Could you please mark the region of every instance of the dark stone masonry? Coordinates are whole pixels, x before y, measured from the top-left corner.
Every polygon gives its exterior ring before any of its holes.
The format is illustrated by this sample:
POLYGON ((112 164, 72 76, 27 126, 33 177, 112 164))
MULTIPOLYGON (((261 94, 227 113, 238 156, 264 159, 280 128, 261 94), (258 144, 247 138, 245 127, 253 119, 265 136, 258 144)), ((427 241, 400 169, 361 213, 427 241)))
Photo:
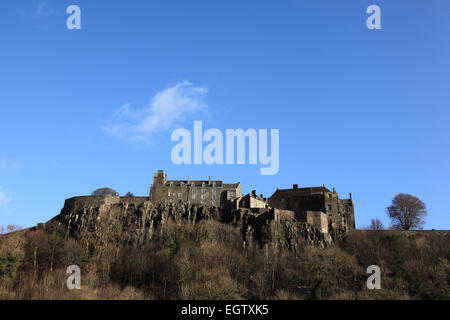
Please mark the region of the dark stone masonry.
POLYGON ((269 199, 257 194, 255 190, 246 195, 242 194, 240 182, 226 183, 216 180, 191 180, 188 176, 187 180, 167 180, 167 175, 160 169, 154 176, 148 197, 84 196, 67 199, 60 214, 53 219, 65 224, 68 228, 68 232, 76 236, 85 227, 96 229, 96 224, 105 221, 118 221, 125 227, 133 226, 137 239, 145 240, 152 237, 157 230, 169 220, 178 221, 183 219, 198 223, 203 220, 212 220, 233 225, 239 228, 242 233, 245 246, 255 241, 261 245, 271 244, 278 247, 294 248, 302 241, 322 247, 327 247, 336 240, 355 228, 354 205, 350 195, 350 199, 340 199, 336 190, 331 191, 324 186, 303 188, 294 185, 292 189, 277 189, 269 199))

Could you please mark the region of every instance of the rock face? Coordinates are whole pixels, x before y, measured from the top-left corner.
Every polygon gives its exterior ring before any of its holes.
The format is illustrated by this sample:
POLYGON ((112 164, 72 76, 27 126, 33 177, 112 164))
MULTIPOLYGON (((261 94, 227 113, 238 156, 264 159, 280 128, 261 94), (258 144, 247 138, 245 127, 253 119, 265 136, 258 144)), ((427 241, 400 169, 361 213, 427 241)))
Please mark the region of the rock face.
POLYGON ((271 245, 284 248, 295 249, 298 245, 307 243, 321 247, 329 247, 336 238, 342 235, 339 231, 332 234, 322 232, 307 223, 296 221, 294 217, 284 215, 275 209, 261 209, 257 210, 241 209, 224 209, 216 207, 180 204, 154 204, 146 197, 87 196, 67 199, 61 213, 52 220, 58 221, 67 227, 67 232, 75 237, 79 236, 85 228, 101 240, 102 233, 109 232, 125 241, 141 242, 152 238, 165 223, 171 219, 175 221, 183 219, 190 221, 194 224, 202 220, 213 220, 235 226, 242 232, 244 244, 248 245, 257 242, 260 246, 271 245))

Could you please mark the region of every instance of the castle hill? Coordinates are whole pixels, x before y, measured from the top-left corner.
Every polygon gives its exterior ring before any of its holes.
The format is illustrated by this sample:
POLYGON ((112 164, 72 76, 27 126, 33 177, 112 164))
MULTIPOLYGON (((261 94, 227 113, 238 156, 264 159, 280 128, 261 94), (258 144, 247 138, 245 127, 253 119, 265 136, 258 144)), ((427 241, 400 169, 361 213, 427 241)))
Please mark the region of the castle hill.
MULTIPOLYGON (((119 214, 139 217, 138 224, 145 227, 144 216, 152 220, 150 229, 156 228, 167 220, 187 219, 196 222, 205 219, 212 219, 225 223, 242 224, 244 243, 256 241, 262 246, 266 244, 268 238, 276 239, 273 244, 289 248, 295 247, 297 241, 302 240, 327 248, 336 239, 355 229, 354 204, 350 193, 348 198, 340 198, 334 187, 330 191, 326 186, 303 187, 293 184, 292 188, 278 189, 270 196, 266 197, 254 190, 247 194, 243 194, 240 181, 226 182, 211 179, 195 180, 188 177, 183 180, 168 180, 167 175, 163 170, 159 170, 154 175, 148 196, 120 196, 112 194, 98 194, 67 199, 60 214, 54 219, 69 227, 70 232, 77 233, 90 213, 100 216, 113 212, 119 214), (294 234, 287 234, 280 228, 265 229, 267 225, 282 225, 287 224, 294 226, 294 234)), ((44 224, 38 224, 37 229, 42 228, 44 224)))
MULTIPOLYGON (((142 307, 143 316, 170 319, 285 319, 312 316, 362 315, 353 308, 362 300, 437 300, 426 305, 414 302, 398 303, 399 319, 423 311, 436 314, 441 300, 450 300, 450 207, 448 203, 450 174, 450 90, 450 1, 238 1, 115 1, 3 0, 1 68, 0 163, 0 305, 7 306, 6 300, 110 300, 96 308, 93 303, 75 303, 67 308, 74 317, 98 317, 85 308, 92 305, 102 318, 105 310, 125 319, 137 313, 136 307, 142 307), (356 300, 350 304, 318 302, 311 300, 356 300), (147 300, 131 305, 123 300, 147 300)), ((10 314, 30 318, 60 316, 51 305, 34 303, 28 307, 13 302, 10 314)), ((381 318, 396 313, 372 302, 364 303, 370 314, 381 318)), ((2 308, 5 319, 9 310, 2 308)))
POLYGON ((42 299, 114 299, 289 299, 381 299, 425 297, 449 298, 446 274, 450 271, 448 263, 450 233, 446 231, 420 231, 421 218, 425 213, 423 202, 411 195, 398 194, 387 209, 393 220, 392 230, 386 230, 378 219, 373 219, 371 226, 358 230, 355 226, 355 203, 351 193, 342 197, 334 187, 293 185, 281 189, 275 188, 271 195, 259 194, 255 188, 245 195, 240 181, 221 181, 209 177, 198 180, 188 175, 183 179, 174 179, 162 170, 156 170, 147 195, 137 196, 130 192, 121 196, 113 189, 106 187, 94 190, 91 195, 67 198, 60 213, 48 221, 31 228, 0 235, 0 289, 0 296, 42 299), (396 214, 406 207, 417 214, 412 218, 403 213, 398 219, 396 214), (413 284, 418 282, 423 285, 417 289, 413 284))

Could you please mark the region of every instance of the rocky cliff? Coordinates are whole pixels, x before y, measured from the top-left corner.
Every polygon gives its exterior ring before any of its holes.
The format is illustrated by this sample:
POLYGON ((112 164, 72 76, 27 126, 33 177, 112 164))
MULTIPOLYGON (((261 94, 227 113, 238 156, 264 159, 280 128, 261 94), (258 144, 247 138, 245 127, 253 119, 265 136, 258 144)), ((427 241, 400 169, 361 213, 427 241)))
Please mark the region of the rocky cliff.
POLYGON ((272 209, 265 209, 254 212, 248 209, 222 209, 217 207, 175 204, 154 204, 145 197, 90 196, 67 199, 61 213, 53 219, 67 227, 67 233, 77 238, 86 231, 100 240, 105 233, 112 234, 118 239, 138 243, 151 239, 168 221, 178 221, 191 222, 195 224, 203 220, 213 220, 235 226, 241 231, 244 245, 257 244, 264 246, 269 244, 279 247, 294 249, 299 245, 305 243, 323 247, 331 246, 336 235, 332 236, 306 223, 301 222, 289 217, 280 216, 272 209))

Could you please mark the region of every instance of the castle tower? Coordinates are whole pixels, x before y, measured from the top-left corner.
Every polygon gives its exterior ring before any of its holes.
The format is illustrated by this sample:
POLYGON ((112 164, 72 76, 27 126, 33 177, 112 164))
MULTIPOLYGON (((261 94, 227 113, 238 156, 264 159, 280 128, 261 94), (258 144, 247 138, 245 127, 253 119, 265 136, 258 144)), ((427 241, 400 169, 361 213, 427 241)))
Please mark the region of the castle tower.
POLYGON ((167 174, 165 174, 163 170, 158 170, 158 172, 154 174, 153 179, 153 183, 150 188, 150 191, 149 196, 150 200, 154 200, 158 197, 160 192, 163 192, 165 183, 167 182, 167 174))
POLYGON ((165 184, 167 181, 167 174, 165 174, 163 170, 158 170, 158 172, 154 174, 153 184, 156 185, 165 185, 165 184))

